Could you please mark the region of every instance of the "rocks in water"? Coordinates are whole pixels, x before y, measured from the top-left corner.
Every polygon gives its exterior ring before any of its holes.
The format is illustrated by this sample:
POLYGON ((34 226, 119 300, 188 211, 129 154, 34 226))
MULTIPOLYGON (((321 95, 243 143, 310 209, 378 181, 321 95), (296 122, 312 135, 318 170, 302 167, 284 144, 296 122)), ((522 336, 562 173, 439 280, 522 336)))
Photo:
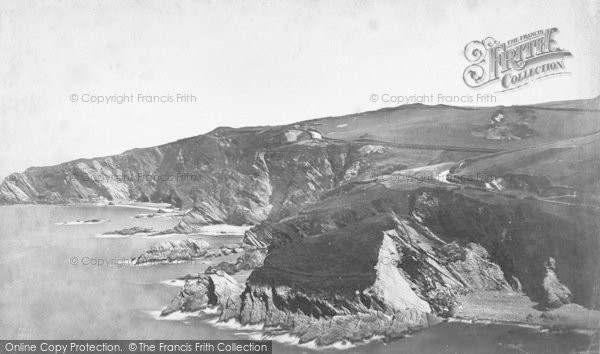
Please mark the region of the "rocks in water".
POLYGON ((318 345, 327 345, 341 341, 359 342, 377 336, 395 338, 437 322, 428 303, 413 290, 411 282, 398 267, 400 256, 392 236, 386 233, 386 228, 394 226, 393 218, 375 219, 354 228, 341 230, 310 239, 298 241, 285 247, 270 250, 263 266, 254 270, 247 282, 245 291, 237 298, 230 299, 221 310, 220 321, 235 319, 242 324, 253 324, 262 323, 268 328, 277 327, 299 337, 301 343, 315 340, 318 345))
MULTIPOLYGON (((282 304, 286 307, 278 306, 279 292, 263 292, 257 289, 250 293, 247 288, 242 295, 243 307, 234 302, 228 302, 222 313, 220 320, 225 321, 234 313, 240 313, 239 318, 241 323, 264 323, 268 335, 269 328, 278 328, 287 332, 291 335, 299 338, 299 343, 302 344, 314 341, 317 346, 324 346, 344 341, 359 343, 377 336, 381 336, 387 339, 401 338, 407 334, 436 324, 435 316, 413 309, 406 309, 389 312, 384 312, 366 309, 362 312, 350 313, 343 313, 332 316, 317 316, 306 313, 299 309, 294 311, 294 307, 317 305, 321 303, 318 299, 301 297, 297 298, 298 303, 282 304), (233 305, 233 311, 229 311, 233 305)), ((292 300, 283 296, 282 300, 292 300)), ((281 289, 285 296, 286 289, 281 289)))
POLYGON ((65 222, 61 222, 54 224, 57 225, 64 225, 68 226, 77 225, 90 225, 104 223, 109 221, 111 220, 95 219, 90 219, 86 220, 80 220, 65 222))
POLYGON ((159 263, 183 261, 189 260, 201 257, 206 255, 209 245, 207 241, 189 238, 184 240, 177 240, 160 243, 153 245, 149 250, 132 260, 135 265, 151 263, 159 263))
POLYGON ((306 250, 301 256, 306 261, 314 255, 313 262, 301 262, 297 259, 284 265, 279 263, 290 255, 283 249, 278 251, 283 253, 252 273, 239 300, 228 302, 221 313, 220 320, 225 321, 235 317, 241 324, 252 324, 263 323, 267 329, 273 327, 283 329, 300 338, 300 343, 315 341, 317 345, 328 345, 341 341, 360 342, 375 336, 394 338, 400 337, 411 331, 427 327, 435 317, 431 315, 429 305, 415 294, 406 278, 396 267, 399 257, 393 240, 379 231, 375 231, 370 235, 365 235, 366 241, 338 234, 333 238, 342 237, 350 251, 336 255, 332 253, 331 258, 347 258, 339 263, 352 262, 352 253, 361 251, 373 255, 371 267, 357 259, 357 265, 344 267, 346 271, 331 270, 326 267, 327 260, 320 258, 321 253, 316 251, 327 245, 327 241, 314 243, 308 242, 297 246, 306 250), (304 281, 296 282, 301 276, 304 281))
POLYGON ((128 228, 123 229, 111 231, 103 233, 102 235, 122 235, 127 236, 139 234, 144 234, 157 232, 155 231, 157 230, 150 228, 136 226, 128 228))
POLYGON ((85 223, 99 223, 103 221, 100 219, 90 219, 88 220, 77 220, 78 222, 85 223))
MULTIPOLYGON (((169 241, 153 245, 150 249, 133 260, 133 264, 156 263, 166 263, 182 261, 186 261, 199 258, 210 258, 224 256, 232 254, 241 253, 255 247, 241 243, 226 244, 216 248, 212 248, 205 240, 189 238, 184 240, 169 241)), ((152 235, 158 235, 158 233, 152 235)))
POLYGON ((159 209, 154 213, 147 213, 137 214, 132 217, 137 219, 148 218, 159 218, 157 217, 166 218, 174 218, 181 217, 185 216, 185 213, 178 209, 159 209))
POLYGON ((215 306, 223 306, 232 298, 237 297, 243 292, 243 287, 227 274, 221 271, 217 271, 216 273, 208 275, 201 275, 195 278, 188 277, 183 288, 165 309, 161 312, 161 316, 165 316, 176 311, 188 312, 192 312, 215 306))
MULTIPOLYGON (((300 338, 301 344, 315 340, 317 345, 327 345, 342 341, 358 342, 377 336, 395 338, 439 322, 427 302, 414 290, 412 281, 398 266, 402 261, 393 235, 388 233, 388 229, 397 225, 392 217, 374 218, 362 225, 299 241, 284 247, 270 250, 262 266, 254 270, 247 282, 244 290, 235 296, 229 296, 237 291, 231 291, 225 296, 212 297, 210 278, 213 274, 200 275, 198 283, 190 280, 164 313, 169 313, 176 310, 198 310, 209 304, 218 304, 220 308, 219 321, 238 320, 242 325, 263 323, 266 328, 277 328, 300 338)), ((251 268, 260 264, 264 256, 264 250, 249 250, 234 264, 223 264, 212 268, 216 275, 225 274, 228 269, 251 268)))
POLYGON ((238 257, 235 263, 226 262, 222 262, 214 266, 209 266, 205 271, 206 274, 216 273, 220 270, 230 275, 232 275, 242 270, 250 270, 262 266, 266 255, 266 249, 250 249, 242 254, 240 257, 238 257))
POLYGON ((543 280, 544 297, 542 304, 548 308, 557 308, 572 301, 573 295, 567 286, 560 282, 555 272, 556 266, 556 261, 551 256, 545 264, 546 270, 546 274, 543 280))
MULTIPOLYGON (((533 298, 545 277, 552 292, 561 302, 571 296, 564 296, 565 289, 556 283, 554 266, 551 261, 544 267, 540 257, 556 247, 568 225, 573 232, 580 233, 571 223, 555 219, 518 201, 496 201, 488 204, 451 190, 424 188, 413 193, 369 190, 369 194, 361 192, 359 202, 333 204, 325 198, 322 203, 277 222, 267 222, 246 232, 246 238, 270 244, 269 251, 263 265, 252 272, 241 295, 228 300, 221 310, 220 320, 236 319, 243 324, 261 323, 282 329, 300 337, 302 342, 314 340, 319 346, 341 340, 356 341, 376 334, 392 338, 439 321, 436 316, 453 316, 458 307, 457 295, 477 291, 512 291, 522 289, 533 298), (529 240, 538 248, 519 247, 529 240), (543 238, 540 231, 552 236, 543 238)), ((572 246, 586 252, 596 246, 585 233, 572 246)), ((583 263, 594 273, 596 259, 586 257, 583 263)), ((227 263, 212 268, 233 272, 235 264, 227 263)), ((587 289, 579 284, 580 294, 586 294, 587 289)))

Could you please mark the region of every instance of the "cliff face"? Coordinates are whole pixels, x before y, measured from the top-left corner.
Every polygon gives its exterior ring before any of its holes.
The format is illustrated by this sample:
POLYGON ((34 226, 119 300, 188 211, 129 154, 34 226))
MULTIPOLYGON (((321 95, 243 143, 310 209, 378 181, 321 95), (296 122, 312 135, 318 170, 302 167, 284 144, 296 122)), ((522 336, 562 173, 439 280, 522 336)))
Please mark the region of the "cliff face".
MULTIPOLYGON (((569 293, 573 296, 562 296, 563 303, 572 302, 596 309, 600 306, 600 261, 597 256, 600 252, 600 227, 597 210, 590 207, 517 198, 479 190, 460 189, 452 186, 389 189, 383 186, 361 186, 342 196, 333 195, 303 209, 296 215, 276 223, 265 223, 246 232, 246 241, 250 243, 270 243, 265 269, 255 271, 256 277, 267 271, 267 278, 279 279, 289 263, 310 264, 327 269, 331 266, 317 257, 306 260, 293 258, 309 249, 307 245, 314 239, 326 238, 337 232, 353 233, 367 225, 374 218, 386 215, 395 218, 395 227, 388 224, 386 234, 391 236, 397 246, 400 257, 399 268, 418 289, 417 294, 427 301, 438 314, 451 313, 455 295, 477 289, 521 289, 533 300, 547 306, 556 305, 553 293, 569 293)), ((338 254, 339 250, 330 250, 322 244, 315 254, 338 254)), ((327 242, 338 245, 348 243, 333 239, 327 242)), ((356 254, 355 262, 366 254, 356 254)), ((293 278, 288 283, 296 283, 300 281, 293 278)), ((367 229, 377 229, 372 225, 367 229)))
POLYGON ((221 320, 235 319, 244 324, 262 323, 268 328, 281 328, 300 338, 300 342, 316 341, 317 345, 326 345, 345 340, 353 342, 361 341, 377 335, 389 337, 399 337, 410 331, 426 327, 435 321, 430 305, 415 292, 414 285, 398 267, 400 256, 394 240, 386 232, 387 228, 394 228, 395 221, 390 217, 372 218, 354 230, 343 229, 293 243, 279 249, 270 251, 264 265, 252 273, 243 292, 237 300, 228 302, 222 307, 221 320))
POLYGON ((587 307, 600 308, 600 260, 597 256, 600 252, 600 226, 596 209, 565 204, 543 203, 532 200, 522 200, 495 196, 495 198, 474 198, 462 192, 439 190, 420 190, 410 199, 411 214, 440 235, 444 239, 461 243, 477 242, 487 249, 492 257, 502 268, 509 279, 515 278, 519 280, 524 291, 534 300, 542 303, 547 302, 549 291, 544 284, 550 267, 552 279, 556 275, 573 293, 572 301, 587 307))
MULTIPOLYGON (((511 288, 503 272, 482 246, 472 243, 463 246, 445 241, 414 219, 397 215, 390 209, 382 208, 380 214, 366 217, 354 223, 322 233, 311 233, 309 228, 303 228, 304 234, 300 238, 273 243, 262 267, 255 269, 238 296, 229 296, 213 303, 220 307, 220 321, 235 319, 243 324, 264 324, 266 331, 283 330, 298 337, 301 343, 315 341, 317 345, 326 345, 341 341, 359 342, 375 336, 383 336, 389 339, 401 337, 409 332, 424 328, 439 322, 438 316, 451 316, 456 306, 455 296, 476 289, 498 290, 511 288)), ((190 284, 182 292, 165 311, 170 312, 174 310, 188 311, 189 305, 213 297, 211 290, 189 293, 190 284)))
POLYGON ((445 161, 448 157, 442 149, 406 149, 385 144, 378 145, 371 142, 325 139, 305 127, 284 126, 268 128, 219 129, 207 134, 151 148, 131 150, 120 155, 91 159, 83 159, 47 167, 32 167, 23 172, 9 175, 0 186, 0 204, 27 203, 80 203, 117 201, 166 202, 189 210, 174 232, 193 233, 202 225, 225 223, 237 225, 250 224, 257 225, 264 221, 273 222, 294 215, 299 208, 317 201, 328 192, 337 188, 367 181, 377 174, 427 163, 431 160, 445 161))
POLYGON ((555 176, 550 172, 554 184, 538 183, 544 190, 538 193, 554 197, 575 192, 572 187, 598 194, 597 176, 592 172, 598 163, 598 144, 587 144, 582 137, 600 129, 597 99, 546 106, 504 109, 504 117, 519 117, 526 111, 528 123, 537 134, 508 142, 476 138, 471 131, 489 123, 497 114, 498 108, 470 108, 412 105, 347 116, 322 118, 279 127, 219 128, 209 133, 155 147, 131 150, 119 155, 90 159, 82 159, 47 167, 32 167, 23 172, 10 175, 0 185, 0 204, 29 203, 62 203, 128 201, 166 202, 192 210, 177 228, 178 232, 194 232, 198 225, 214 223, 259 224, 264 221, 275 222, 292 215, 303 206, 317 201, 326 193, 342 186, 358 183, 399 170, 450 161, 482 161, 483 167, 476 163, 456 171, 470 176, 480 172, 488 174, 524 176, 514 182, 507 177, 505 184, 523 184, 521 180, 536 180, 548 174, 547 170, 533 171, 521 168, 541 156, 556 156, 545 151, 543 146, 560 141, 567 142, 551 150, 568 152, 560 156, 561 170, 573 169, 580 172, 564 176, 555 176), (506 161, 519 161, 520 168, 506 168, 506 161), (498 156, 499 161, 480 159, 481 155, 498 156), (492 154, 503 150, 515 150, 515 154, 492 154), (485 166, 502 166, 501 170, 489 170, 485 166), (564 164, 577 159, 578 164, 564 164), (577 149, 569 149, 572 145, 582 146, 577 149), (521 149, 529 157, 524 159, 521 149))
POLYGON ((182 232, 192 232, 197 225, 217 223, 244 224, 257 224, 271 215, 284 215, 293 212, 299 204, 315 200, 324 191, 334 186, 353 162, 348 160, 351 144, 326 142, 300 129, 277 127, 276 128, 220 129, 204 135, 152 148, 132 150, 116 156, 74 161, 55 166, 30 168, 24 172, 10 175, 0 186, 0 203, 65 203, 114 201, 140 201, 165 202, 192 209, 177 229, 182 232))

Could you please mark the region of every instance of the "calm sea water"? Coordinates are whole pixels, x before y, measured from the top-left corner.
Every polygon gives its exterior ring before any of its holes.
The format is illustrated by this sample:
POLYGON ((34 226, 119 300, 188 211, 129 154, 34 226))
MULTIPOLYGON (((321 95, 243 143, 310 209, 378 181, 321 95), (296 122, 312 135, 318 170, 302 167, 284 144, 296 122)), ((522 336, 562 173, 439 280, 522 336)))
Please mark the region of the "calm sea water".
MULTIPOLYGON (((217 328, 210 324, 211 314, 160 321, 155 316, 178 292, 179 288, 163 284, 167 280, 201 271, 207 265, 197 264, 159 265, 142 267, 120 266, 120 261, 138 255, 154 243, 181 237, 155 239, 138 237, 109 239, 96 237, 99 233, 134 226, 143 226, 163 229, 175 226, 177 219, 132 219, 133 214, 148 212, 140 209, 115 207, 29 206, 0 206, 0 338, 5 339, 246 339, 255 329, 217 328), (90 225, 60 226, 55 223, 93 218, 111 220, 105 223, 90 225), (93 260, 111 264, 93 265, 93 260)), ((329 348, 317 352, 424 353, 567 353, 578 347, 585 347, 583 338, 571 334, 555 335, 518 327, 494 325, 472 325, 457 323, 445 323, 388 345, 378 341, 343 350, 329 348)), ((274 342, 274 353, 312 353, 313 349, 274 342)), ((238 241, 238 236, 204 236, 213 246, 238 241)))

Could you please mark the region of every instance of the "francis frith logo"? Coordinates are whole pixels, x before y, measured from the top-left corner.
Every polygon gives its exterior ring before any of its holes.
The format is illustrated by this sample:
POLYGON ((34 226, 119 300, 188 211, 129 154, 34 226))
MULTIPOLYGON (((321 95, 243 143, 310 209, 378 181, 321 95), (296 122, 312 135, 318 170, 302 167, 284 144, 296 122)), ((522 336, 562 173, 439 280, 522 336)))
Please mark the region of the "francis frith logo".
POLYGON ((567 73, 564 58, 571 56, 570 52, 557 46, 554 36, 558 30, 556 27, 521 35, 503 43, 489 37, 480 41, 472 41, 465 46, 464 53, 465 57, 471 64, 464 70, 463 79, 467 86, 474 88, 495 84, 501 85, 499 91, 507 91, 522 87, 542 78, 567 73))

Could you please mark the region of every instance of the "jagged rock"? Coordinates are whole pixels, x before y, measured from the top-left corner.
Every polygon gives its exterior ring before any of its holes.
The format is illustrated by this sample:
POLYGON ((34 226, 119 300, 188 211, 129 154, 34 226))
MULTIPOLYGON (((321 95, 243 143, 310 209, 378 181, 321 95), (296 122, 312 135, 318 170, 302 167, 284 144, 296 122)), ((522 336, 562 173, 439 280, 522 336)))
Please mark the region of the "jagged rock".
POLYGON ((555 258, 550 257, 545 265, 546 269, 546 274, 543 280, 544 297, 543 302, 544 305, 549 308, 556 308, 571 302, 573 296, 569 288, 560 282, 555 272, 556 266, 555 258))
MULTIPOLYGON (((542 303, 549 302, 555 305, 570 301, 592 308, 600 308, 600 299, 595 288, 600 277, 600 260, 597 256, 600 246, 594 212, 578 209, 575 213, 569 205, 555 205, 552 210, 539 208, 533 203, 495 195, 493 199, 479 199, 458 190, 432 189, 420 189, 411 196, 410 213, 422 225, 426 225, 443 239, 460 243, 475 242, 486 249, 494 263, 500 266, 505 279, 509 279, 515 289, 521 288, 533 300, 542 303), (553 257, 560 266, 560 273, 569 275, 559 281, 553 268, 554 262, 548 262, 549 257, 553 257)), ((499 271, 493 267, 486 271, 490 276, 488 286, 499 280, 499 271)), ((478 280, 473 277, 470 282, 478 280)), ((478 263, 486 263, 479 259, 478 263)))
MULTIPOLYGON (((266 253, 266 250, 262 249, 251 249, 242 254, 236 261, 236 263, 222 262, 215 266, 209 266, 205 271, 206 274, 216 273, 219 270, 223 271, 230 275, 234 274, 242 270, 251 270, 263 265, 266 253)), ((243 252, 245 248, 235 248, 237 254, 238 253, 243 252)))
POLYGON ((69 225, 84 224, 82 225, 97 224, 102 223, 110 221, 111 220, 95 219, 89 219, 87 220, 78 220, 74 221, 57 223, 56 225, 69 225))
POLYGON ((239 270, 247 270, 254 269, 263 265, 266 254, 266 249, 254 249, 247 251, 241 256, 237 259, 236 264, 239 270))
MULTIPOLYGON (((438 322, 431 312, 430 306, 414 292, 409 281, 398 267, 400 257, 394 239, 384 230, 395 225, 394 220, 387 217, 383 220, 375 219, 349 233, 345 230, 311 240, 298 242, 294 250, 281 248, 269 253, 263 265, 252 273, 242 293, 218 302, 221 306, 220 322, 235 319, 244 325, 262 323, 268 328, 278 328, 299 337, 301 343, 315 340, 318 345, 328 345, 342 340, 357 342, 379 335, 391 338, 398 338, 411 331, 417 330, 438 322), (328 247, 342 247, 336 252, 328 247), (320 256, 324 254, 330 255, 328 259, 320 256)), ((187 285, 173 301, 165 313, 175 309, 200 308, 210 301, 210 286, 201 284, 192 289, 187 285)), ((256 265, 262 258, 262 250, 253 250, 238 258, 238 264, 256 265)))
POLYGON ((224 272, 219 271, 214 274, 208 275, 200 275, 199 277, 186 280, 184 287, 165 309, 161 312, 161 316, 165 316, 175 311, 192 312, 207 308, 213 306, 224 306, 231 299, 239 296, 243 290, 242 286, 224 272))
POLYGON ((124 229, 111 231, 103 233, 103 235, 128 235, 126 236, 133 235, 143 233, 152 233, 157 231, 151 228, 141 227, 136 226, 134 227, 126 228, 124 229))
MULTIPOLYGON (((408 286, 414 290, 419 297, 427 301, 437 315, 451 316, 456 306, 456 296, 465 292, 478 289, 494 290, 511 288, 499 266, 493 262, 484 248, 474 242, 463 246, 456 243, 447 243, 426 227, 409 218, 394 217, 382 219, 389 221, 387 235, 393 240, 399 254, 399 260, 396 266, 408 281, 408 286)), ((277 224, 264 225, 272 237, 271 251, 281 248, 291 247, 293 252, 297 250, 296 242, 322 234, 323 230, 335 229, 336 225, 346 232, 354 233, 356 228, 369 220, 370 215, 375 215, 379 212, 393 215, 402 208, 401 203, 409 198, 405 195, 392 196, 388 193, 371 205, 360 210, 358 205, 350 206, 351 212, 331 210, 324 214, 319 208, 317 213, 290 218, 277 224)), ((365 255, 359 254, 356 258, 363 258, 365 255)), ((434 201, 430 206, 436 206, 434 201)), ((319 259, 318 264, 324 263, 319 259)), ((258 231, 256 227, 253 231, 258 231)))
POLYGON ((136 258, 133 259, 133 264, 138 265, 148 263, 157 263, 183 261, 201 257, 206 255, 209 245, 206 241, 188 238, 189 239, 171 241, 155 244, 147 251, 136 258))
MULTIPOLYGON (((170 241, 153 245, 149 250, 133 260, 135 264, 140 264, 153 262, 164 263, 182 261, 198 258, 210 258, 224 256, 232 254, 243 253, 244 251, 253 249, 254 247, 243 243, 227 244, 223 245, 218 248, 211 248, 205 240, 189 238, 185 240, 170 241)), ((223 264, 224 269, 227 268, 226 264, 223 264)), ((159 235, 160 232, 151 235, 159 235)))
POLYGON ((215 266, 211 265, 205 270, 205 274, 211 274, 215 273, 219 271, 222 271, 230 275, 232 275, 238 272, 239 270, 236 265, 236 264, 228 262, 221 262, 215 266))
POLYGON ((80 221, 84 223, 98 223, 103 221, 100 219, 90 219, 88 220, 77 220, 80 221))
MULTIPOLYGON (((284 249, 278 250, 283 255, 259 268, 253 273, 241 298, 241 306, 234 302, 230 304, 241 311, 225 308, 220 319, 225 320, 236 318, 243 324, 263 323, 268 327, 276 327, 288 330, 291 334, 299 337, 302 344, 316 339, 316 345, 327 345, 344 340, 356 343, 380 334, 391 338, 403 336, 407 332, 428 326, 429 305, 415 294, 407 281, 396 266, 399 258, 394 241, 380 230, 372 232, 366 244, 359 242, 362 247, 354 249, 369 253, 369 247, 375 247, 373 255, 373 267, 363 275, 352 273, 362 267, 346 267, 346 272, 339 273, 335 270, 329 275, 327 269, 315 268, 314 273, 310 274, 297 270, 274 268, 276 261, 290 255, 284 249), (295 282, 297 276, 302 274, 309 279, 315 277, 314 282, 295 282)), ((309 242, 297 246, 305 249, 304 257, 309 257, 317 250, 322 248, 325 244, 309 242)), ((359 241, 349 236, 343 244, 350 248, 355 248, 350 243, 359 241)), ((310 268, 312 264, 299 262, 288 263, 288 268, 292 264, 310 268)), ((366 227, 355 234, 359 235, 371 228, 366 227)), ((338 257, 352 257, 349 253, 338 257)))

